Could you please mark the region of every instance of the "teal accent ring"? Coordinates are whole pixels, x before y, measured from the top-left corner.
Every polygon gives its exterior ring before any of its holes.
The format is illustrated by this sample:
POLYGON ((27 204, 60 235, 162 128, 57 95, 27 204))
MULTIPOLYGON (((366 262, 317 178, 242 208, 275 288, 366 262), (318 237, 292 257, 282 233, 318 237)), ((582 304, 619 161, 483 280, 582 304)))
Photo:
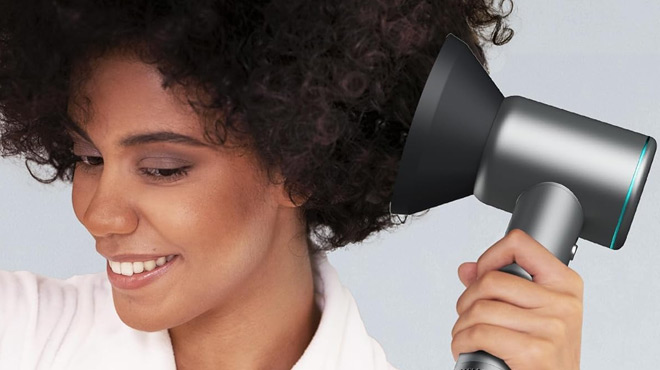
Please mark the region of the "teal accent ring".
POLYGON ((650 137, 647 137, 645 144, 642 150, 635 170, 625 199, 615 231, 611 242, 610 249, 613 249, 616 238, 623 220, 624 213, 630 198, 639 168, 645 153, 647 149, 647 147, 650 137))

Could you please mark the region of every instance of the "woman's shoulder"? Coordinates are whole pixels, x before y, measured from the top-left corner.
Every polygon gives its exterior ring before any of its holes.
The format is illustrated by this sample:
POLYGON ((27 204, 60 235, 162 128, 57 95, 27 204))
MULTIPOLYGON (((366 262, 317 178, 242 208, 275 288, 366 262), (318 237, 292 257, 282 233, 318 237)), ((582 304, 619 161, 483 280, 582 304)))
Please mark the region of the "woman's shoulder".
POLYGON ((59 353, 80 344, 75 339, 85 337, 82 321, 99 313, 98 306, 103 304, 102 294, 97 294, 104 289, 101 278, 98 274, 77 276, 64 280, 44 276, 27 271, 0 271, 0 354, 0 368, 36 368, 41 364, 55 362, 59 353))
POLYGON ((42 323, 47 323, 49 318, 61 321, 67 318, 72 319, 75 314, 88 313, 96 315, 105 313, 97 304, 112 299, 110 289, 106 281, 104 273, 77 275, 67 279, 59 279, 45 276, 27 271, 0 271, 0 317, 3 323, 7 324, 7 318, 32 318, 39 317, 42 323))
POLYGON ((112 298, 112 291, 105 272, 74 276, 67 279, 52 278, 26 271, 0 271, 0 368, 21 368, 76 369, 89 368, 104 369, 134 360, 136 355, 161 362, 166 370, 171 359, 165 355, 171 346, 167 333, 149 333, 137 331, 125 325, 116 314, 112 298))
POLYGON ((47 313, 55 317, 61 316, 56 314, 74 313, 76 311, 86 309, 85 304, 93 300, 100 301, 111 298, 109 288, 105 281, 105 273, 82 275, 77 275, 67 279, 59 279, 45 276, 27 271, 0 271, 0 312, 4 314, 0 317, 4 320, 12 315, 23 316, 28 312, 47 309, 47 313))

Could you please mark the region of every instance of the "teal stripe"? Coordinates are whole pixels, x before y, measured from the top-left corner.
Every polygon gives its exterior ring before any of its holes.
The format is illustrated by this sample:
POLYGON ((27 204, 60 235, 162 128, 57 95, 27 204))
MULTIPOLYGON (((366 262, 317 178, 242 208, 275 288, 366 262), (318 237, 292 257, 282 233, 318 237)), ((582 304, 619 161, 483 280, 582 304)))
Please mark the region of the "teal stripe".
POLYGON ((650 137, 647 137, 645 144, 642 150, 634 173, 628 191, 626 198, 624 202, 616 228, 611 242, 610 249, 613 249, 616 238, 623 220, 623 218, 627 204, 628 204, 639 168, 642 160, 647 149, 647 147, 650 137))

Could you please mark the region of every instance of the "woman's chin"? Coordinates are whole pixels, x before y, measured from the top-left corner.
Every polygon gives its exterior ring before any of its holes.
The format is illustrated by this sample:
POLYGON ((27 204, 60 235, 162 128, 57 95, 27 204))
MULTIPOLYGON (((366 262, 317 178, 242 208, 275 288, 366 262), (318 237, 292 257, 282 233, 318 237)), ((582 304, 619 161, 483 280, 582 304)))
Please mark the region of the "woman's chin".
POLYGON ((167 329, 167 326, 157 320, 153 318, 149 319, 144 319, 143 317, 139 317, 135 315, 123 315, 119 314, 121 321, 128 326, 136 330, 147 332, 155 332, 167 329))
POLYGON ((115 299, 115 309, 121 321, 128 326, 136 330, 148 332, 154 332, 163 330, 169 327, 163 319, 162 317, 157 316, 158 311, 150 310, 139 310, 135 305, 131 305, 130 302, 117 302, 115 299))

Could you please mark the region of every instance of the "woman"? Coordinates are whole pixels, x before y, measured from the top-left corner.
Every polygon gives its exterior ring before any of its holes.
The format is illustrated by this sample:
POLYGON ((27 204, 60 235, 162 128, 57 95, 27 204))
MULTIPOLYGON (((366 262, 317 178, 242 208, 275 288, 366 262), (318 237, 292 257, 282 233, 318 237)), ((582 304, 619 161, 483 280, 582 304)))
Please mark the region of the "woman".
MULTIPOLYGON (((0 140, 3 155, 24 155, 28 161, 52 167, 56 175, 41 182, 71 181, 74 214, 96 240, 96 250, 108 261, 107 272, 59 281, 25 273, 1 272, 2 298, 0 368, 43 368, 278 369, 392 369, 380 345, 367 334, 351 295, 342 286, 324 254, 396 224, 387 210, 398 163, 419 96, 445 36, 450 32, 466 41, 485 67, 481 28, 495 26, 489 40, 499 46, 513 35, 503 24, 504 16, 487 1, 275 1, 267 2, 183 1, 151 2, 137 1, 58 1, 6 2, 0 11, 0 111, 4 117, 0 140)), ((463 264, 458 272, 467 289, 456 304, 460 317, 453 331, 453 354, 484 349, 506 361, 512 369, 579 369, 582 287, 578 276, 522 232, 514 231, 490 248, 477 263, 463 264), (535 284, 495 270, 515 259, 535 277, 535 284), (509 296, 515 290, 526 294, 509 296)))

